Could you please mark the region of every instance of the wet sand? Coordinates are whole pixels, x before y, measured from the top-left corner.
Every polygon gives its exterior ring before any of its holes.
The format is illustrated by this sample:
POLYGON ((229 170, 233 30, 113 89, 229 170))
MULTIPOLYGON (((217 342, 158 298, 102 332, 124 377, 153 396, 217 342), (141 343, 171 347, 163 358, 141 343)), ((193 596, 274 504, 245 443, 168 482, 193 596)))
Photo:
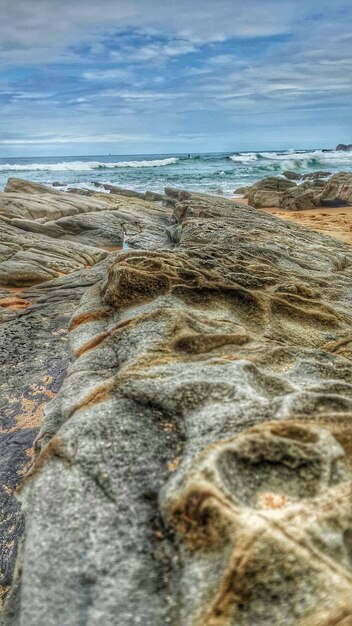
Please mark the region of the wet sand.
MULTIPOLYGON (((302 225, 313 229, 322 233, 343 241, 352 244, 352 205, 345 207, 318 207, 314 209, 310 209, 301 211, 286 211, 276 207, 264 208, 259 210, 270 213, 284 219, 290 220, 302 225)), ((240 204, 248 205, 248 201, 244 198, 234 198, 235 201, 240 204)))

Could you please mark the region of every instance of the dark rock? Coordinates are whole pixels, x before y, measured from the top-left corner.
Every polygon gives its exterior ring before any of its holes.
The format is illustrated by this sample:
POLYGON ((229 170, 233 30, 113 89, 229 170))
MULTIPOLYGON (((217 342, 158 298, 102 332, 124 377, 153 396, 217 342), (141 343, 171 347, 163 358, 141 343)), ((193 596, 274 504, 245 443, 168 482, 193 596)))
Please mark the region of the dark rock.
POLYGON ((352 149, 352 144, 338 144, 335 150, 338 151, 351 151, 352 149))
POLYGON ((325 178, 332 175, 332 173, 327 171, 318 171, 310 173, 304 174, 299 174, 295 172, 288 171, 284 171, 283 174, 287 179, 292 180, 314 180, 322 178, 325 178))
POLYGON ((169 187, 165 187, 165 194, 173 198, 177 198, 179 200, 183 200, 187 199, 191 197, 191 193, 180 189, 169 187))
POLYGON ((283 174, 287 179, 292 180, 300 180, 301 178, 301 174, 295 173, 297 172, 289 171, 284 171, 283 174))
POLYGON ((332 173, 328 171, 317 171, 311 173, 303 174, 301 177, 302 180, 314 180, 328 177, 332 175, 332 173))

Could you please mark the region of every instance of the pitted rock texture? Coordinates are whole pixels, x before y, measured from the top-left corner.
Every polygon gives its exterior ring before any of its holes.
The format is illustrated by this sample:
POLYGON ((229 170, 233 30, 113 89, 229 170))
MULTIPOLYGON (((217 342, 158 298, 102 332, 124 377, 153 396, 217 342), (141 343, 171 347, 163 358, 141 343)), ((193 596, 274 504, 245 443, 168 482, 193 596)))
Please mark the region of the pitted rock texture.
POLYGON ((18 541, 23 531, 23 516, 14 492, 31 465, 34 440, 41 425, 46 405, 55 397, 65 377, 70 358, 67 340, 69 322, 84 292, 103 277, 117 250, 137 242, 140 247, 154 247, 169 243, 165 230, 169 220, 168 212, 158 204, 117 195, 91 193, 90 197, 64 193, 47 187, 11 178, 5 192, 0 194, 0 392, 0 458, 0 505, 1 509, 0 530, 0 600, 11 584, 18 541))
POLYGON ((352 521, 351 492, 351 473, 338 461, 345 453, 329 432, 294 422, 279 422, 268 422, 243 432, 236 437, 213 444, 203 451, 188 468, 178 490, 171 489, 170 497, 165 502, 166 521, 176 527, 184 542, 182 549, 183 575, 180 579, 185 600, 181 622, 217 626, 228 624, 327 624, 351 615, 352 606, 351 589, 352 580, 349 536, 352 521))
POLYGON ((102 279, 87 290, 70 323, 70 342, 73 358, 58 396, 48 405, 35 445, 35 461, 18 494, 25 510, 26 527, 14 584, 3 613, 3 626, 149 625, 154 626, 311 626, 346 625, 352 617, 351 508, 352 363, 351 304, 352 255, 350 246, 254 209, 220 199, 169 190, 174 222, 167 227, 169 248, 152 244, 149 250, 130 250, 118 254, 102 279))

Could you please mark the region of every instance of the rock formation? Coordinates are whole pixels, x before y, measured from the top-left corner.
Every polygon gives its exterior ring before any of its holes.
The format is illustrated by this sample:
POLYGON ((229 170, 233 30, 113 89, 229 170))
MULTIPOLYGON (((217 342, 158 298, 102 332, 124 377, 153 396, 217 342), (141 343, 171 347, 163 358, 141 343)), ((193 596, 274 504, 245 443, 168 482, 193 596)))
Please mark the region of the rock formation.
POLYGON ((321 205, 340 206, 352 205, 352 173, 341 172, 331 177, 321 193, 321 205))
MULTIPOLYGON (((351 538, 352 534, 351 468, 352 366, 351 303, 352 255, 350 245, 228 200, 167 189, 168 204, 161 205, 125 196, 56 194, 51 205, 46 190, 24 193, 17 188, 7 194, 14 207, 21 202, 22 218, 1 218, 8 227, 58 240, 73 250, 76 236, 83 247, 112 237, 111 222, 116 225, 116 242, 121 243, 121 230, 128 233, 129 250, 99 256, 103 249, 96 244, 91 271, 71 266, 71 272, 20 292, 29 305, 2 324, 5 329, 19 329, 21 339, 43 317, 38 350, 42 360, 41 376, 46 375, 45 355, 58 358, 60 371, 52 370, 53 397, 64 375, 62 387, 46 408, 34 446, 35 458, 17 493, 25 513, 25 528, 12 587, 3 610, 2 626, 150 625, 207 626, 308 626, 348 625, 352 612, 351 538), (50 325, 65 325, 67 314, 71 315, 69 341, 72 358, 66 374, 67 353, 53 342, 46 346, 50 325), (28 217, 45 193, 51 216, 28 217), (66 210, 70 201, 76 210, 62 217, 51 218, 53 209, 66 210)), ((30 373, 29 341, 25 337, 22 360, 30 373)), ((12 431, 18 437, 23 417, 16 417, 12 431)), ((13 522, 15 500, 6 502, 13 522)), ((22 530, 22 518, 17 508, 18 535, 22 530)), ((41 368, 34 358, 34 369, 38 376, 41 368)), ((3 534, 11 537, 9 524, 3 534)))
POLYGON ((62 193, 48 187, 11 178, 4 193, 0 193, 0 296, 1 428, 0 432, 1 476, 0 507, 3 513, 0 528, 0 597, 8 588, 11 582, 18 538, 23 530, 23 521, 14 491, 30 466, 33 443, 42 421, 45 406, 57 393, 65 376, 69 361, 67 342, 67 327, 80 299, 89 286, 102 279, 108 265, 127 240, 139 247, 169 245, 165 231, 169 218, 158 204, 132 198, 127 201, 121 196, 97 193, 87 198, 80 195, 62 193))
POLYGON ((329 172, 318 172, 300 176, 299 181, 304 180, 297 185, 291 172, 284 172, 286 178, 276 177, 267 177, 251 186, 237 189, 234 193, 243 193, 249 204, 257 208, 275 207, 295 211, 313 208, 317 206, 352 206, 352 174, 344 172, 337 173, 327 180, 321 177, 329 172))
POLYGON ((310 173, 302 174, 297 173, 292 171, 287 170, 283 172, 283 176, 289 180, 297 181, 300 180, 313 180, 320 179, 328 177, 332 175, 332 173, 328 171, 318 171, 310 173))
POLYGON ((338 144, 335 150, 338 151, 351 151, 352 149, 352 144, 338 144))

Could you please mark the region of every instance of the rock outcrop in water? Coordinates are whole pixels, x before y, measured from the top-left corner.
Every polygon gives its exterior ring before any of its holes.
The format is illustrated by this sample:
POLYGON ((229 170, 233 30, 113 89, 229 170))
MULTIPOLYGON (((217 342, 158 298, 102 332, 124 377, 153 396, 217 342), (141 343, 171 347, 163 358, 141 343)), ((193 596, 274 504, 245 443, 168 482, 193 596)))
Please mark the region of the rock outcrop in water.
MULTIPOLYGON (((96 272, 71 318, 69 339, 72 361, 58 395, 48 404, 35 444, 35 459, 18 492, 25 514, 26 525, 13 584, 3 612, 2 626, 120 625, 181 626, 308 626, 348 625, 352 612, 351 538, 352 534, 351 468, 352 366, 351 301, 352 247, 234 201, 168 190, 169 205, 148 204, 144 199, 88 197, 89 203, 108 203, 95 214, 112 213, 124 228, 135 228, 129 239, 130 249, 98 260, 90 271, 80 270, 28 290, 24 295, 44 308, 28 307, 11 322, 16 325, 48 306, 61 307, 69 292, 96 272)), ((71 243, 72 232, 66 228, 60 239, 71 243)), ((91 230, 85 221, 79 236, 91 230)), ((101 234, 109 220, 103 220, 98 228, 101 234)), ((64 207, 66 196, 59 193, 58 200, 64 207)), ((77 207, 83 198, 71 195, 77 207)), ((45 356, 47 348, 40 344, 39 351, 45 356)), ((26 195, 28 209, 34 199, 26 195)))
POLYGON ((338 151, 351 151, 352 149, 352 144, 338 144, 335 150, 338 151))

